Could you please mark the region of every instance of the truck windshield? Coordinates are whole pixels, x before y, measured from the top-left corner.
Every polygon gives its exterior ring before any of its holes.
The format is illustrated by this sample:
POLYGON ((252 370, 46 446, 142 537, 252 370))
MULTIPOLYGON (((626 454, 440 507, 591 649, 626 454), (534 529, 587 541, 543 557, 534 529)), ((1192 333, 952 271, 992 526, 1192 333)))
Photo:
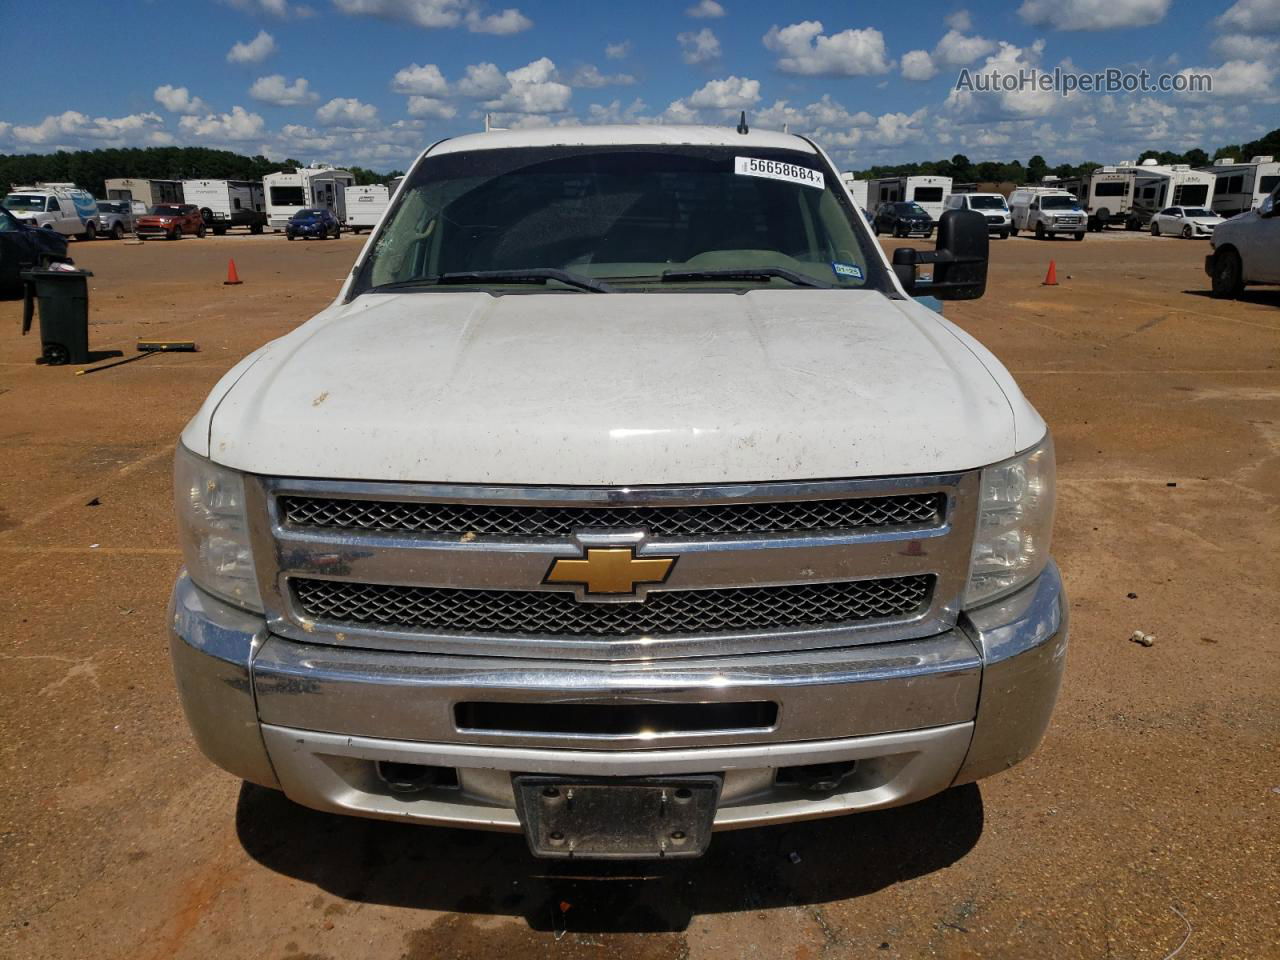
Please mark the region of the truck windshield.
POLYGON ((1069 210, 1078 208, 1078 201, 1072 196, 1042 196, 1040 199, 1040 205, 1042 209, 1049 210, 1065 209, 1069 210))
POLYGON ((1006 210, 1008 209, 1006 202, 1002 197, 980 196, 970 196, 969 201, 970 209, 983 209, 1006 210))
MULTIPOLYGON (((826 286, 856 288, 882 283, 868 241, 835 177, 817 155, 792 150, 681 146, 573 147, 484 150, 424 158, 359 271, 352 295, 383 287, 457 288, 462 275, 542 271, 544 289, 563 292, 570 287, 545 273, 548 269, 606 282, 611 289, 676 289, 826 286)), ((473 286, 500 287, 502 279, 478 277, 473 286)), ((521 292, 534 292, 525 276, 521 292)))
POLYGON ((44 195, 20 194, 11 194, 6 197, 2 205, 10 210, 21 210, 44 211, 45 199, 44 195))

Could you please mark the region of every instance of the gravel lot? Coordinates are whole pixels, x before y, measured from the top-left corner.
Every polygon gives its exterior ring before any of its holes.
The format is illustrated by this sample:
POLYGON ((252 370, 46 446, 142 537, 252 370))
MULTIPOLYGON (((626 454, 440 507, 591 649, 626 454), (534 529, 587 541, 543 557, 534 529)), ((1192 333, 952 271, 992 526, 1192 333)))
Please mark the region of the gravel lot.
POLYGON ((193 748, 174 693, 164 641, 164 603, 180 561, 170 510, 170 455, 179 430, 220 375, 243 354, 299 324, 332 298, 364 238, 288 244, 281 236, 186 239, 178 243, 72 243, 70 254, 92 271, 92 346, 132 353, 136 337, 195 338, 201 352, 158 356, 89 376, 33 365, 39 341, 19 336, 20 303, 0 303, 0 554, 7 568, 0 613, 0 957, 147 960, 181 958, 728 957, 1166 958, 1193 931, 1180 959, 1278 956, 1280 883, 1280 291, 1252 292, 1238 304, 1208 299, 1202 243, 1112 233, 1076 242, 995 241, 988 297, 945 309, 1005 361, 1056 433, 1060 487, 1055 549, 1071 595, 1072 649, 1057 716, 1038 754, 1006 774, 905 809, 811 824, 718 834, 706 859, 683 866, 564 867, 531 859, 521 838, 348 820, 311 812, 214 770, 193 748), (234 255, 244 286, 223 287, 227 258, 234 255), (1049 258, 1056 257, 1060 287, 1040 286, 1049 258), (1157 637, 1151 648, 1128 641, 1138 628, 1157 637))

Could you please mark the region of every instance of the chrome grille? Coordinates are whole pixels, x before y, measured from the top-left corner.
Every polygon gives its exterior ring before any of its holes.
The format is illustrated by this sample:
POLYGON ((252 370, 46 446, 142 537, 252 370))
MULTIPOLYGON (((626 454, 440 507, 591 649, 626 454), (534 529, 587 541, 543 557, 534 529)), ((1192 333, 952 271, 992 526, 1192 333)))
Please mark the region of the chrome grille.
POLYGON ((651 592, 643 602, 607 603, 578 602, 572 594, 546 591, 444 589, 296 578, 290 582, 299 608, 313 619, 341 624, 395 627, 453 633, 572 637, 617 637, 759 631, 783 628, 811 628, 903 617, 920 612, 927 607, 935 578, 930 574, 860 581, 763 587, 651 592))
POLYGON ((940 523, 945 497, 935 492, 835 499, 669 506, 536 506, 355 499, 290 495, 279 498, 281 517, 292 526, 462 535, 524 537, 565 537, 582 528, 643 529, 658 537, 687 537, 806 532, 940 523))

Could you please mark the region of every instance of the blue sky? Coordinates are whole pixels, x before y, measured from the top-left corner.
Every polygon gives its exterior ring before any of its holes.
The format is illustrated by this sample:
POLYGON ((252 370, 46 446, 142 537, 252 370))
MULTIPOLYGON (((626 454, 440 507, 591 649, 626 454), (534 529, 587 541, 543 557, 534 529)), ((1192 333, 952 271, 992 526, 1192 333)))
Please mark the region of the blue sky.
POLYGON ((421 148, 441 137, 480 129, 487 112, 505 127, 604 122, 729 122, 744 108, 753 124, 807 133, 828 148, 842 166, 940 158, 961 151, 974 160, 1026 158, 1040 152, 1051 162, 1129 159, 1145 148, 1178 149, 1250 140, 1280 124, 1280 0, 965 0, 903 4, 702 0, 645 3, 552 3, 470 0, 85 0, 56 4, 0 0, 9 33, 0 98, 0 152, 43 152, 61 148, 190 144, 388 169, 407 165, 421 148), (1083 71, 1145 68, 1154 74, 1198 69, 1214 76, 1213 94, 956 93, 959 69, 1051 70, 1058 66, 1083 71), (19 25, 33 42, 15 42, 19 25))

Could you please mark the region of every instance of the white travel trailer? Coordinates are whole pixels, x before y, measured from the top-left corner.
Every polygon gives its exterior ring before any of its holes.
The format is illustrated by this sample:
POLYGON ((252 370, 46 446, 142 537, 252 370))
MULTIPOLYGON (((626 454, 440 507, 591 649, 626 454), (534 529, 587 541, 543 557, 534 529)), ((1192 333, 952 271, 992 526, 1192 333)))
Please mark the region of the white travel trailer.
POLYGON ((1211 168, 1200 168, 1214 175, 1216 180, 1211 207, 1214 212, 1224 217, 1229 218, 1256 208, 1280 185, 1280 163, 1272 156, 1255 156, 1247 163, 1236 163, 1234 158, 1219 158, 1211 168))
POLYGON ((914 175, 868 180, 867 208, 872 211, 884 203, 902 201, 914 201, 926 210, 935 221, 943 212, 945 199, 952 193, 952 177, 914 175))
POLYGON ((386 185, 369 185, 365 186, 348 186, 345 191, 346 225, 354 234, 377 226, 388 206, 391 193, 386 185))
POLYGON ((91 194, 72 183, 38 183, 31 186, 15 186, 3 200, 3 205, 21 222, 29 226, 49 229, 65 235, 87 240, 93 240, 98 230, 98 213, 97 202, 91 194))
POLYGON ((179 203, 185 202, 182 182, 177 180, 164 180, 140 178, 113 178, 105 180, 106 199, 113 201, 130 201, 143 204, 148 210, 158 204, 179 203))
POLYGON ((868 195, 869 181, 854 178, 851 172, 841 173, 841 179, 853 198, 855 206, 860 210, 868 211, 868 195))
POLYGON ((260 182, 236 180, 190 180, 182 182, 185 202, 199 207, 205 221, 216 235, 223 235, 231 227, 247 227, 251 233, 261 233, 266 222, 264 188, 260 182))
POLYGON ((1117 164, 1116 169, 1120 172, 1132 172, 1135 176, 1132 206, 1125 220, 1126 228, 1130 230, 1142 229, 1148 226, 1152 217, 1161 210, 1171 206, 1180 206, 1202 208, 1211 207, 1216 178, 1212 173, 1192 170, 1188 164, 1161 165, 1154 159, 1148 159, 1139 164, 1117 164))
POLYGON ((1078 198, 1088 215, 1088 229, 1096 232, 1114 224, 1119 225, 1127 222, 1132 212, 1137 175, 1133 170, 1120 170, 1114 165, 1101 167, 1083 176, 1067 178, 1056 181, 1055 185, 1070 192, 1078 198))
POLYGON ((263 181, 266 197, 268 224, 274 230, 281 231, 298 210, 309 207, 322 207, 333 211, 340 222, 346 220, 345 189, 354 184, 355 178, 349 171, 333 168, 326 165, 315 165, 294 170, 268 174, 263 181))

